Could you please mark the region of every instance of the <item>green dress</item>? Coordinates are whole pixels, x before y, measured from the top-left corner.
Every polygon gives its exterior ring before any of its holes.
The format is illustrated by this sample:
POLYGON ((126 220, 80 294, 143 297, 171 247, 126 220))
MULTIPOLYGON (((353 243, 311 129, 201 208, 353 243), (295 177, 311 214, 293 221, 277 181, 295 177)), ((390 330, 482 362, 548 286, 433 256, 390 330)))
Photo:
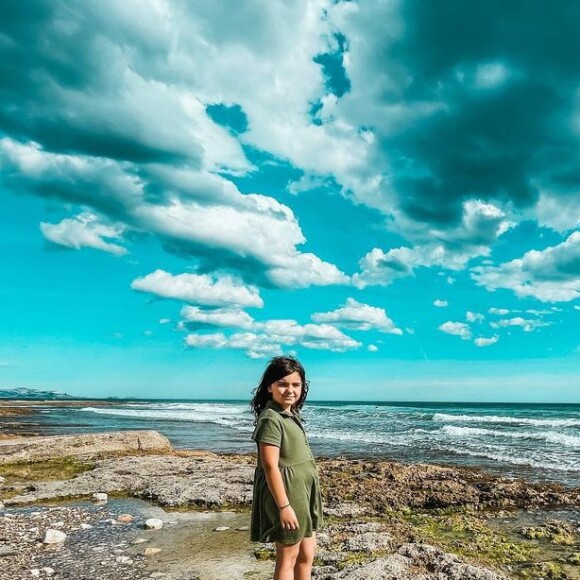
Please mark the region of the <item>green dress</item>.
POLYGON ((279 542, 292 545, 305 537, 309 537, 323 524, 321 489, 316 465, 300 417, 296 412, 286 411, 275 400, 269 400, 260 415, 251 438, 258 444, 258 463, 255 471, 250 532, 251 541, 264 542, 279 542), (259 441, 280 447, 279 467, 289 501, 296 514, 299 524, 299 530, 285 530, 281 527, 279 510, 267 484, 264 470, 260 460, 259 441))

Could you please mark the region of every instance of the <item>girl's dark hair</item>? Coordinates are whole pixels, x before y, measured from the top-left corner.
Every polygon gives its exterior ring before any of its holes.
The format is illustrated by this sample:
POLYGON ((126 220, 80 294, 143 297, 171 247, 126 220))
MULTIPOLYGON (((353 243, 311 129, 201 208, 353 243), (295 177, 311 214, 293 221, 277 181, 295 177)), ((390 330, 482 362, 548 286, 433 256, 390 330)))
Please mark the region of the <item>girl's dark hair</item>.
POLYGON ((292 407, 298 411, 302 408, 307 396, 309 383, 307 382, 305 371, 301 363, 293 357, 289 356, 278 356, 272 358, 264 371, 259 384, 253 391, 254 395, 250 405, 251 409, 255 416, 254 425, 257 425, 257 419, 264 408, 268 400, 272 400, 272 395, 266 388, 284 377, 294 372, 298 372, 302 381, 302 389, 301 394, 298 400, 292 407))

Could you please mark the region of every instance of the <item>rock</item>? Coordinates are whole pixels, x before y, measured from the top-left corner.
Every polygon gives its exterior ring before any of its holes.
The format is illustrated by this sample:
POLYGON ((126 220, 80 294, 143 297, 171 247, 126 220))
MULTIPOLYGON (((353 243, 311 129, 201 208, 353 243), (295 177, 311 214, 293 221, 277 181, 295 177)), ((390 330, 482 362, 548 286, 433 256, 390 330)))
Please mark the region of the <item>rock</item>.
POLYGON ((249 531, 249 526, 241 526, 236 528, 237 531, 249 531))
POLYGON ((0 557, 17 555, 18 554, 17 550, 14 549, 8 546, 0 546, 0 557))
POLYGON ((143 551, 143 555, 146 556, 152 556, 157 554, 162 551, 160 548, 152 547, 148 547, 143 551))
POLYGON ((348 539, 345 545, 345 548, 350 551, 373 553, 379 551, 392 550, 394 544, 391 536, 386 533, 374 532, 370 531, 362 534, 358 534, 353 537, 348 539))
POLYGON ((129 523, 133 521, 134 519, 134 517, 130 514, 122 514, 118 516, 117 520, 122 523, 129 523))
POLYGON ((144 525, 146 529, 157 530, 162 528, 163 526, 163 521, 157 518, 150 518, 145 521, 144 525))
POLYGON ((52 576, 54 573, 55 572, 53 568, 49 567, 43 567, 41 570, 44 574, 48 576, 52 576))
POLYGON ((133 562, 133 560, 128 556, 117 556, 115 561, 118 563, 125 564, 132 564, 133 562))
POLYGON ((46 544, 56 544, 64 542, 67 536, 64 532, 54 529, 48 529, 45 533, 44 537, 42 542, 46 544))
POLYGON ((230 527, 226 526, 219 526, 215 528, 214 527, 214 531, 219 532, 225 531, 230 529, 230 527))
POLYGON ((0 441, 0 464, 20 461, 37 462, 52 458, 59 458, 67 456, 84 457, 93 457, 145 452, 150 453, 166 453, 171 451, 172 447, 169 441, 164 435, 152 430, 126 430, 128 431, 94 433, 74 435, 45 436, 20 438, 7 441, 0 441))
POLYGON ((136 544, 144 543, 149 541, 149 539, 143 538, 137 538, 131 543, 136 544))
POLYGON ((40 576, 40 570, 36 568, 30 570, 31 574, 33 577, 37 577, 40 576))
POLYGON ((85 523, 81 523, 80 526, 80 528, 86 530, 91 529, 94 527, 90 524, 85 523))
POLYGON ((94 501, 106 503, 108 501, 108 497, 107 493, 99 492, 97 492, 93 494, 94 501))

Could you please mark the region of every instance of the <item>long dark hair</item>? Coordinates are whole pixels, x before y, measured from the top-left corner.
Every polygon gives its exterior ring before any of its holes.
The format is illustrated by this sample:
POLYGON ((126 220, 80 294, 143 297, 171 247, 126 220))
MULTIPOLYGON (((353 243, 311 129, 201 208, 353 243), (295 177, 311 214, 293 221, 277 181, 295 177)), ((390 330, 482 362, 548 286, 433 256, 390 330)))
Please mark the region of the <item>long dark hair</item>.
POLYGON ((272 358, 264 371, 259 384, 253 391, 254 395, 250 404, 251 409, 255 416, 254 425, 256 425, 258 417, 264 408, 268 400, 272 400, 272 394, 266 389, 271 385, 282 378, 294 372, 298 372, 302 381, 302 388, 300 397, 293 407, 297 412, 301 409, 307 397, 309 383, 306 378, 306 374, 302 365, 296 358, 289 356, 278 356, 272 358))

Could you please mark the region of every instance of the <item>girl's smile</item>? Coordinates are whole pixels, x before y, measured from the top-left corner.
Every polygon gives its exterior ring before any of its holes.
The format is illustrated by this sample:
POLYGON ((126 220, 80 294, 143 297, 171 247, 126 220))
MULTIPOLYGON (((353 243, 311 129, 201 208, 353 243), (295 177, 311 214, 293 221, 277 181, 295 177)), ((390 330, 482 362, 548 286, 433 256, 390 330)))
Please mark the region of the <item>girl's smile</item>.
POLYGON ((268 387, 268 391, 272 394, 272 399, 281 406, 284 410, 288 410, 291 408, 292 404, 299 400, 302 390, 302 380, 300 374, 296 371, 273 383, 268 387))

